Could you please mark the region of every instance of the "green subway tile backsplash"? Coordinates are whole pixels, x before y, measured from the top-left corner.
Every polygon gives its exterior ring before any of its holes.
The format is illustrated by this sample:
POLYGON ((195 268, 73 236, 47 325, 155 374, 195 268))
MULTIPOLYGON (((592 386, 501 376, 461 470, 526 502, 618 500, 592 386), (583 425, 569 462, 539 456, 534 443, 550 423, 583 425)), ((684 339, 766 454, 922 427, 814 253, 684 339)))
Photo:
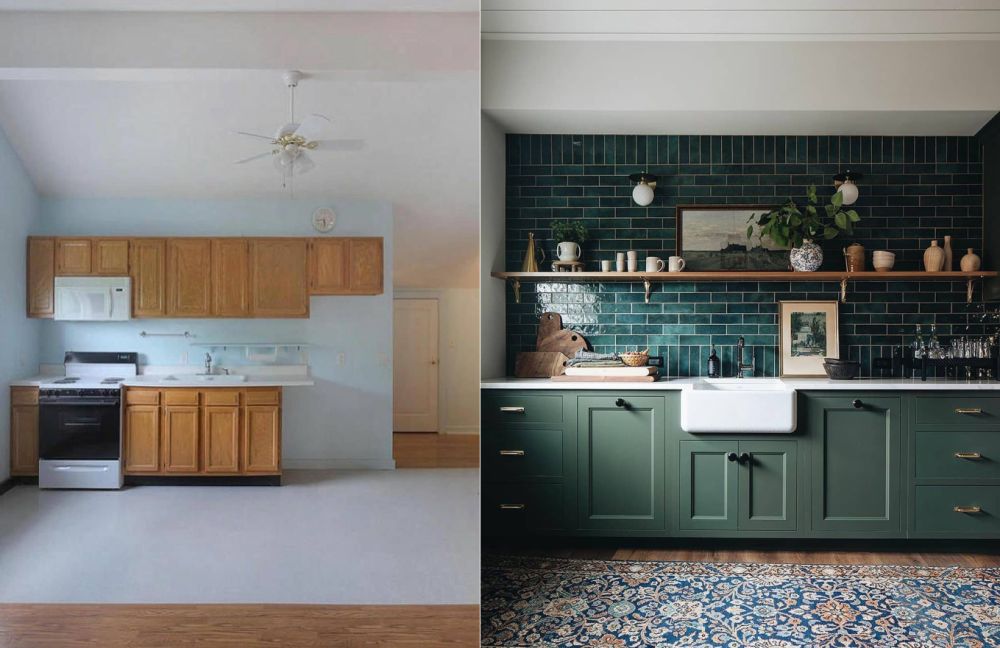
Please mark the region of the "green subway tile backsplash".
MULTIPOLYGON (((870 251, 885 248, 896 252, 896 270, 919 269, 928 241, 952 235, 956 267, 967 246, 982 252, 982 168, 979 145, 969 137, 535 135, 507 135, 506 229, 508 270, 519 270, 529 231, 533 232, 551 260, 556 242, 549 240, 552 220, 579 219, 589 227, 591 239, 583 247, 587 270, 599 270, 599 261, 629 249, 664 258, 676 253, 675 207, 680 204, 778 204, 790 196, 801 202, 807 186, 814 183, 822 196, 833 194, 832 175, 846 167, 865 174, 856 208, 862 218, 854 236, 824 243, 824 269, 843 269, 842 247, 857 239, 870 251), (632 203, 629 174, 647 170, 660 176, 653 204, 643 208, 632 203)), ((735 373, 735 340, 743 335, 756 360, 758 375, 777 375, 778 301, 837 299, 838 283, 810 282, 655 283, 650 304, 645 304, 642 284, 611 283, 573 284, 556 283, 521 284, 522 304, 515 304, 511 288, 507 292, 507 341, 509 370, 518 351, 534 349, 538 314, 550 310, 562 313, 566 325, 581 330, 599 352, 641 347, 666 358, 666 373, 671 376, 703 375, 710 345, 717 346, 725 374, 735 373)), ((871 375, 871 361, 910 341, 915 324, 937 325, 940 336, 981 334, 981 304, 966 305, 963 282, 892 281, 890 276, 883 282, 852 283, 848 303, 840 305, 841 355, 862 360, 864 375, 871 375)))

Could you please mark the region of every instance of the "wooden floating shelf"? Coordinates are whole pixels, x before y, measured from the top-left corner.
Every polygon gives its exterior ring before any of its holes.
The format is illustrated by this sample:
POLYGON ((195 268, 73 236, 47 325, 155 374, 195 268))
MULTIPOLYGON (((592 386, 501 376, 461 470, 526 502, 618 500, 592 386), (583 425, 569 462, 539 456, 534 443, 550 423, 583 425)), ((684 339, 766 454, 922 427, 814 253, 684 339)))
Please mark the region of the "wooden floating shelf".
POLYGON ((512 281, 516 300, 520 304, 520 282, 644 282, 646 290, 646 302, 648 303, 651 290, 651 284, 655 282, 717 282, 721 281, 794 282, 840 282, 841 301, 846 303, 847 285, 848 281, 879 281, 883 282, 906 280, 933 281, 967 281, 967 302, 972 303, 973 280, 997 277, 998 271, 979 270, 973 272, 951 271, 944 272, 902 271, 876 272, 821 271, 813 272, 778 271, 664 272, 491 272, 492 277, 512 281))

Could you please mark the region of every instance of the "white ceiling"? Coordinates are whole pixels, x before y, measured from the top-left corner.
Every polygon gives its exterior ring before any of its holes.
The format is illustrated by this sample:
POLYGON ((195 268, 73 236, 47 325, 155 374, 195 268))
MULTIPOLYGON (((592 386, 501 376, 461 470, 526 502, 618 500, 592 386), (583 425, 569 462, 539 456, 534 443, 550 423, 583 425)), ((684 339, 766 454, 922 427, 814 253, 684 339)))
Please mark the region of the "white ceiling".
POLYGON ((510 132, 769 134, 973 134, 1000 109, 1000 4, 995 0, 958 0, 948 3, 926 0, 573 0, 484 0, 482 18, 483 52, 483 110, 510 132))
POLYGON ((354 11, 375 12, 395 11, 416 12, 424 11, 475 12, 479 10, 479 0, 0 0, 0 10, 43 11, 157 11, 202 12, 336 12, 354 11))
POLYGON ((301 68, 308 75, 296 92, 297 115, 318 111, 333 120, 328 137, 366 140, 362 151, 314 151, 316 169, 294 180, 296 196, 373 198, 392 201, 395 215, 394 285, 400 288, 474 287, 479 279, 467 269, 478 264, 478 131, 479 127, 478 18, 475 14, 392 14, 388 20, 373 14, 224 15, 220 14, 0 14, 0 63, 0 123, 42 195, 65 197, 253 198, 281 196, 280 179, 268 158, 237 167, 234 161, 266 150, 266 143, 232 134, 236 129, 269 134, 287 120, 288 92, 280 76, 285 67, 301 68), (216 37, 210 42, 199 41, 199 29, 216 37), (184 23, 171 30, 171 19, 184 23))

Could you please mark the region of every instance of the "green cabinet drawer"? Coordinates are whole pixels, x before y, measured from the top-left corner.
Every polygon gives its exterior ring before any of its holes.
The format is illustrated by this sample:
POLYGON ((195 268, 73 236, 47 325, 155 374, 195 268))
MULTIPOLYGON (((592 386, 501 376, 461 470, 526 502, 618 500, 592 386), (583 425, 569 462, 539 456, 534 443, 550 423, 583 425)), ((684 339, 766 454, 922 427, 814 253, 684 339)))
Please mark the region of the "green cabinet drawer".
POLYGON ((559 393, 537 393, 493 391, 483 393, 482 404, 482 418, 484 426, 490 427, 503 426, 511 424, 560 424, 563 420, 563 396, 559 393))
POLYGON ((502 535, 526 531, 562 530, 564 526, 563 488, 561 484, 493 483, 485 483, 483 490, 483 507, 482 516, 484 528, 490 533, 502 535))
POLYGON ((494 481, 562 477, 563 473, 563 429, 515 427, 517 428, 491 429, 483 431, 482 446, 482 461, 485 481, 494 481))
POLYGON ((916 487, 914 519, 914 529, 919 534, 953 534, 967 536, 1000 535, 1000 486, 962 485, 957 486, 925 485, 916 487))
POLYGON ((915 435, 916 479, 967 480, 1000 479, 1000 432, 986 431, 954 430, 956 431, 918 431, 915 435))
POLYGON ((949 394, 941 396, 920 395, 916 397, 914 422, 918 425, 936 425, 954 429, 963 428, 991 427, 1000 429, 1000 397, 990 396, 949 394))

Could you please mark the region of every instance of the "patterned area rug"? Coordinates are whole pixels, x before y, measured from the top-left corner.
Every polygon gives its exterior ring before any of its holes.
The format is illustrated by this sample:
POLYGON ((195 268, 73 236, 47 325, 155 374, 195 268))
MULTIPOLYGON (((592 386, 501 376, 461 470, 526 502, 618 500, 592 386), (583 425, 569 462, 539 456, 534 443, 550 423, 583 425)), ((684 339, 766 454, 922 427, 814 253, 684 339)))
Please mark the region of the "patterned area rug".
POLYGON ((566 560, 485 556, 483 562, 482 645, 507 647, 540 646, 613 648, 659 646, 719 646, 729 648, 788 648, 806 646, 819 648, 878 647, 919 648, 983 648, 1000 646, 1000 570, 895 566, 850 566, 566 560))

